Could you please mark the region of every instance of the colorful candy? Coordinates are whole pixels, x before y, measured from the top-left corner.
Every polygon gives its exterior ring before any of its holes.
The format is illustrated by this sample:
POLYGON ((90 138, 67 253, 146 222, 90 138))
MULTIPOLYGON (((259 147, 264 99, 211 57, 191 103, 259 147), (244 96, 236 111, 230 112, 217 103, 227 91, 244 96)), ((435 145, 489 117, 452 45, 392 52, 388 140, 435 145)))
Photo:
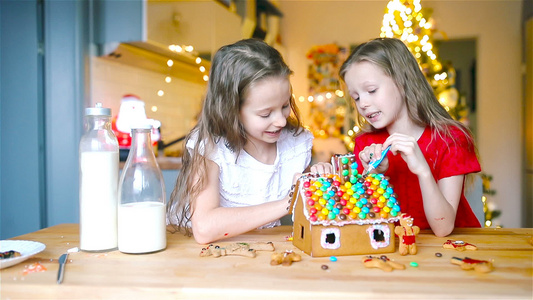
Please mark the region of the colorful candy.
POLYGON ((354 157, 345 156, 339 159, 339 174, 329 174, 325 176, 316 178, 309 177, 303 184, 304 193, 309 215, 311 221, 323 220, 338 221, 346 221, 359 219, 390 218, 397 217, 400 212, 400 205, 397 200, 392 187, 389 184, 389 179, 382 174, 370 174, 363 176, 357 172, 357 164, 354 157))

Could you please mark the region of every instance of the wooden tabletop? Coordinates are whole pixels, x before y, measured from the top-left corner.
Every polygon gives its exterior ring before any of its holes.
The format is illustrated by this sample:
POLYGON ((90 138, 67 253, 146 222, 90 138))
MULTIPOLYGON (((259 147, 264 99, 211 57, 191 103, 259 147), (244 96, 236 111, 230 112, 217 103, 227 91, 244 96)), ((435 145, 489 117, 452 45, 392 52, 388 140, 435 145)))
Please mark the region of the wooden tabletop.
POLYGON ((404 256, 394 253, 387 254, 388 258, 406 265, 406 269, 387 272, 377 269, 365 268, 362 263, 363 256, 339 256, 337 262, 332 262, 329 257, 312 258, 293 246, 286 238, 292 231, 292 227, 284 226, 270 229, 258 230, 217 243, 221 246, 236 242, 273 242, 277 251, 293 250, 302 256, 302 261, 294 263, 290 266, 270 266, 271 252, 258 252, 255 258, 238 256, 200 257, 199 253, 204 246, 180 233, 167 233, 167 249, 157 253, 137 255, 124 254, 118 251, 103 253, 92 253, 80 252, 70 254, 62 284, 57 284, 58 257, 69 249, 79 246, 79 224, 62 224, 13 238, 19 240, 31 240, 45 243, 46 250, 17 265, 1 270, 1 285, 0 294, 2 299, 59 299, 63 298, 166 299, 187 298, 204 299, 237 298, 270 299, 274 298, 307 299, 404 299, 408 298, 425 299, 533 299, 533 262, 532 241, 533 229, 486 228, 482 229, 458 229, 449 237, 439 238, 428 232, 422 232, 417 238, 418 254, 404 256), (453 256, 493 261, 494 269, 491 273, 478 273, 472 270, 466 271, 450 262, 453 256), (476 245, 478 250, 461 252, 441 247, 447 239, 461 240, 476 245), (25 271, 34 263, 40 263, 47 271, 23 275, 25 271), (418 267, 411 266, 410 262, 416 262, 418 267))

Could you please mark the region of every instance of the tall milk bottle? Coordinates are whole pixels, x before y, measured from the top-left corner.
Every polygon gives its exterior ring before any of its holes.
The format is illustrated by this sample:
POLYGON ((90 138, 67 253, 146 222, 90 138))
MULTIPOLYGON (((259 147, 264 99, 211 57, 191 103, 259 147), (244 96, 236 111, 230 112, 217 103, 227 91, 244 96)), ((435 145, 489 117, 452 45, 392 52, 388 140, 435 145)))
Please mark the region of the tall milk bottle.
POLYGON ((163 178, 152 148, 151 135, 152 125, 146 120, 132 126, 132 144, 123 170, 120 177, 119 186, 118 233, 118 248, 120 252, 137 254, 155 252, 166 248, 166 198, 163 178))
POLYGON ((80 172, 80 249, 84 251, 93 251, 97 252, 113 250, 118 247, 117 219, 118 197, 119 151, 118 141, 111 129, 111 109, 102 107, 102 103, 96 103, 95 107, 85 109, 85 132, 81 139, 79 148, 80 172))

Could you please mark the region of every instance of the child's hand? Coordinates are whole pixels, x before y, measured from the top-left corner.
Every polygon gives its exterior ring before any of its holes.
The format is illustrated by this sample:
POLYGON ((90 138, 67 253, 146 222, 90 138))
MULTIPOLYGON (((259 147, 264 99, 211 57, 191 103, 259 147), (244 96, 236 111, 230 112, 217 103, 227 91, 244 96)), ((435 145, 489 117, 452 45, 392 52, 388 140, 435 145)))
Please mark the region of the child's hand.
MULTIPOLYGON (((387 147, 385 144, 373 144, 366 147, 359 153, 359 157, 361 161, 361 163, 365 170, 368 170, 369 165, 371 161, 380 160, 382 151, 387 147)), ((376 173, 384 173, 388 169, 389 165, 388 159, 389 158, 385 157, 378 167, 374 169, 376 173)))
POLYGON ((421 150, 418 145, 417 141, 414 137, 397 133, 395 133, 389 136, 383 145, 385 147, 392 144, 391 149, 394 155, 399 153, 408 166, 409 170, 413 173, 417 175, 421 175, 425 172, 430 172, 430 170, 426 160, 421 150))
POLYGON ((321 162, 311 166, 310 171, 311 173, 322 174, 328 174, 333 172, 333 166, 329 163, 321 162))

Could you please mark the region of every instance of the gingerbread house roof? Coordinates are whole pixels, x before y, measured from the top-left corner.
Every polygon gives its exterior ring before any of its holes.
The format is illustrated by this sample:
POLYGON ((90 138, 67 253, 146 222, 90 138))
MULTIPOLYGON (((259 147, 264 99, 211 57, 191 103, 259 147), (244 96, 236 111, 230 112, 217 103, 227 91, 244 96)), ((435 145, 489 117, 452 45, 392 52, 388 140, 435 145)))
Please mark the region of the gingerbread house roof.
POLYGON ((362 175, 358 173, 355 159, 352 153, 347 155, 337 155, 332 158, 332 163, 334 167, 334 173, 321 176, 314 174, 306 174, 300 179, 298 192, 300 196, 297 201, 303 201, 303 212, 307 220, 314 225, 331 225, 342 226, 350 224, 370 224, 389 223, 398 221, 400 214, 400 206, 392 187, 389 183, 388 178, 381 174, 362 175))

